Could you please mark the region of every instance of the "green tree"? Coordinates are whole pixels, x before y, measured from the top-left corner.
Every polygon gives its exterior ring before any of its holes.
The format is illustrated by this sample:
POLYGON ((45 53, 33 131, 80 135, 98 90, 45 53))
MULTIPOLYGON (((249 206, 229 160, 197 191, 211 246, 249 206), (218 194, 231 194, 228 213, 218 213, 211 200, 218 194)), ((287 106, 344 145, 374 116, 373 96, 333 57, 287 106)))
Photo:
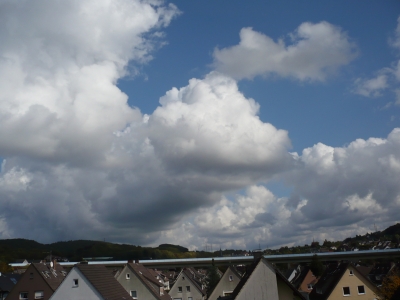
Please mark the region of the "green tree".
POLYGON ((312 260, 310 265, 310 269, 312 272, 316 277, 320 277, 322 274, 324 270, 324 267, 322 263, 319 259, 317 255, 315 253, 312 258, 312 260))
POLYGON ((380 288, 379 294, 377 295, 377 299, 382 300, 391 300, 398 299, 396 296, 398 295, 398 291, 400 288, 400 272, 395 272, 385 277, 380 288))
POLYGON ((214 258, 212 261, 212 266, 209 267, 207 273, 206 279, 205 280, 207 292, 207 297, 209 297, 218 283, 220 279, 220 274, 219 276, 218 270, 214 263, 214 258))

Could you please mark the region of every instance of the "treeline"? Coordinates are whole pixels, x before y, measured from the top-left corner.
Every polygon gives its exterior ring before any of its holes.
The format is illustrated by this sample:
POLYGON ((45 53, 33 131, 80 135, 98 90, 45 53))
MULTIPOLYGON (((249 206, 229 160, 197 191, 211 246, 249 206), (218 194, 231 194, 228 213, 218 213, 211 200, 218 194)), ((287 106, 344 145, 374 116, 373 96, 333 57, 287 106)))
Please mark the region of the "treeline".
POLYGON ((110 257, 114 260, 157 259, 192 258, 196 258, 196 252, 191 252, 186 248, 178 245, 164 244, 157 247, 146 247, 124 244, 116 244, 107 242, 83 240, 57 242, 50 244, 42 244, 32 240, 22 239, 6 239, 0 241, 0 261, 9 263, 14 262, 18 259, 37 260, 43 259, 51 253, 52 255, 68 259, 70 261, 80 261, 84 258, 110 257))
POLYGON ((186 248, 178 245, 168 244, 162 244, 157 247, 147 247, 125 244, 117 244, 108 242, 84 240, 67 241, 63 241, 50 244, 42 244, 32 240, 22 239, 5 239, 0 241, 0 262, 14 262, 18 259, 37 260, 43 259, 51 253, 52 256, 65 258, 71 261, 81 261, 85 258, 112 257, 113 260, 173 259, 194 258, 202 258, 235 255, 240 255, 245 251, 232 249, 228 250, 219 250, 214 252, 202 251, 190 251, 186 248))

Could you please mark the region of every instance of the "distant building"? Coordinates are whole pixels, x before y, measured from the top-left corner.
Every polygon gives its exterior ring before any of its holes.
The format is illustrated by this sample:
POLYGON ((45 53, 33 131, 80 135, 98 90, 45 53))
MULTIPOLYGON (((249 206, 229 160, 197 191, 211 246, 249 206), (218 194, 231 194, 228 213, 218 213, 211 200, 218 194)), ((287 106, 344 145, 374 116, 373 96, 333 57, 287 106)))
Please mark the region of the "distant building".
POLYGON ((206 297, 206 292, 203 287, 201 282, 195 271, 190 268, 184 268, 180 273, 177 278, 175 284, 171 288, 169 294, 174 300, 204 300, 206 297))
POLYGON ((0 300, 4 300, 8 295, 15 285, 19 280, 21 276, 20 274, 2 273, 0 273, 0 300))
POLYGON ((262 300, 266 299, 271 300, 307 300, 304 296, 292 286, 289 282, 281 273, 262 257, 261 257, 252 265, 248 267, 243 277, 231 295, 225 297, 221 297, 220 299, 231 300, 245 300, 249 299, 256 300, 262 300))
POLYGON ((168 293, 164 291, 164 284, 160 277, 160 275, 140 264, 136 263, 128 263, 118 275, 116 279, 130 295, 134 299, 159 300, 172 300, 168 293))
POLYGON ((103 265, 76 264, 67 275, 65 279, 50 298, 52 300, 78 300, 82 299, 99 300, 120 300, 133 299, 128 293, 114 277, 111 272, 103 265))
POLYGON ((329 300, 344 299, 349 300, 353 299, 362 300, 373 300, 377 298, 376 295, 378 291, 374 284, 367 279, 355 266, 347 262, 344 263, 330 264, 322 275, 310 294, 310 300, 329 300))
POLYGON ((20 279, 12 289, 7 297, 7 300, 17 300, 38 299, 42 299, 46 300, 50 298, 53 293, 65 278, 68 273, 59 264, 55 263, 52 268, 50 264, 38 263, 32 263, 22 275, 20 279))
POLYGON ((231 266, 230 265, 223 275, 215 288, 208 299, 211 300, 216 300, 218 297, 231 295, 236 287, 240 281, 242 276, 241 275, 237 270, 235 267, 231 266))

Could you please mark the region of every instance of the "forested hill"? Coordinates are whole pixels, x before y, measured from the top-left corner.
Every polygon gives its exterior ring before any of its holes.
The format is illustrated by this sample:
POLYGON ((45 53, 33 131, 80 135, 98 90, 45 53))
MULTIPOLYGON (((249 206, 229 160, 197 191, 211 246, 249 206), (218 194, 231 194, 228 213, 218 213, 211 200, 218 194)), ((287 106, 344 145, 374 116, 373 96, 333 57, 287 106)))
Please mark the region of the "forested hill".
MULTIPOLYGON (((84 258, 106 257, 110 257, 114 260, 157 259, 190 258, 213 257, 235 255, 241 255, 246 251, 240 250, 227 250, 211 252, 201 251, 190 251, 186 248, 178 245, 168 244, 162 244, 157 247, 146 247, 124 244, 118 244, 101 241, 79 240, 58 242, 50 244, 42 244, 32 240, 22 239, 5 239, 0 241, 0 263, 7 263, 14 262, 18 259, 38 260, 43 259, 51 253, 52 255, 68 259, 70 261, 80 261, 84 258)), ((395 245, 400 245, 400 222, 382 231, 371 232, 364 235, 356 235, 356 237, 348 238, 343 241, 332 242, 325 240, 321 247, 339 246, 345 243, 363 250, 370 249, 371 245, 367 241, 390 241, 395 245)), ((267 249, 264 253, 273 254, 310 253, 310 246, 306 245, 302 246, 291 247, 291 248, 286 247, 276 250, 267 249)), ((320 247, 318 242, 314 243, 320 247)))
POLYGON ((32 240, 22 239, 5 239, 0 241, 0 261, 12 262, 18 259, 26 259, 30 260, 37 259, 42 259, 51 253, 52 255, 66 258, 70 261, 79 261, 84 258, 101 257, 111 257, 115 260, 142 259, 157 259, 180 258, 187 258, 196 257, 196 252, 189 252, 187 248, 181 246, 169 244, 164 244, 154 248, 150 247, 146 247, 124 244, 116 244, 107 242, 99 241, 82 240, 58 242, 50 244, 42 244, 32 240))

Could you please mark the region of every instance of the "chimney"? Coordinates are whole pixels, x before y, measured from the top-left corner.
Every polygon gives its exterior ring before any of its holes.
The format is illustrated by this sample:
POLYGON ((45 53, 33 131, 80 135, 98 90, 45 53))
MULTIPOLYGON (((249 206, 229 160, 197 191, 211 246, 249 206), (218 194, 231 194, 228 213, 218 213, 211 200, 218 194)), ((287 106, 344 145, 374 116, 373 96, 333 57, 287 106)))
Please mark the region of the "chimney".
POLYGON ((257 249, 253 251, 253 255, 254 261, 256 261, 263 256, 263 251, 261 249, 257 249))
POLYGON ((137 259, 135 259, 135 263, 138 264, 139 264, 139 260, 137 259))
POLYGON ((128 260, 127 262, 129 263, 127 264, 132 263, 133 263, 133 260, 128 260))

